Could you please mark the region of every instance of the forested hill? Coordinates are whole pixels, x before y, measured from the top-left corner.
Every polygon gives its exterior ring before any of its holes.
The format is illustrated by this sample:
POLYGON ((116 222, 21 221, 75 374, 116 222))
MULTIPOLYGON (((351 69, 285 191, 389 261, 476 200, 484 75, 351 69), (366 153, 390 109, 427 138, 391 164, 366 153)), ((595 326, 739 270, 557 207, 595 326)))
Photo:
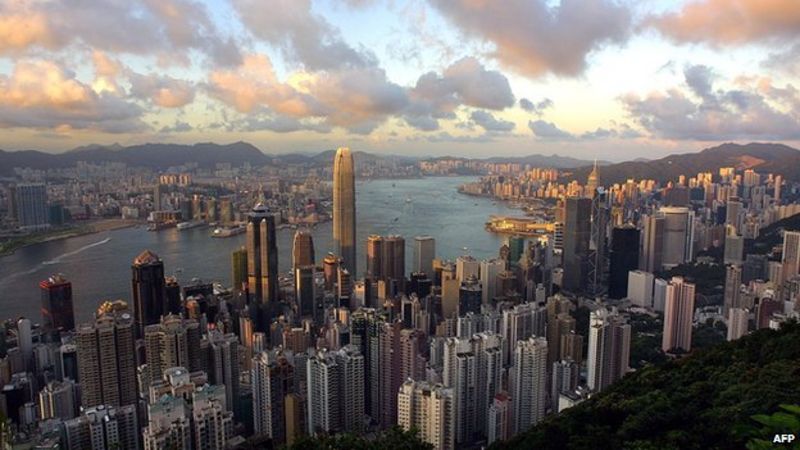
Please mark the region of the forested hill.
MULTIPOLYGON (((763 436, 752 415, 776 413, 780 404, 800 405, 800 326, 791 322, 778 331, 761 330, 734 342, 727 342, 696 353, 682 360, 646 368, 629 375, 606 391, 558 415, 552 416, 509 442, 499 443, 491 448, 532 449, 713 449, 743 449, 754 438, 769 439, 773 436, 763 436)), ((785 430, 796 434, 799 430, 785 430)))

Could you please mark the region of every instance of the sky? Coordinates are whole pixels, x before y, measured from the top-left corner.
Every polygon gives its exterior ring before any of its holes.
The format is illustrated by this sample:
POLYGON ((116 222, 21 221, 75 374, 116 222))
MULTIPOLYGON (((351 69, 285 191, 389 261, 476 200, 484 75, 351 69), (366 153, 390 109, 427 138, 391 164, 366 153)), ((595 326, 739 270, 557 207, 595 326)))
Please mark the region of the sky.
POLYGON ((800 147, 800 7, 798 0, 105 0, 0 0, 0 149, 36 149, 57 153, 87 144, 187 143, 248 141, 268 153, 315 152, 344 145, 374 153, 482 157, 540 153, 610 160, 659 157, 698 150, 724 142, 772 141, 800 147))

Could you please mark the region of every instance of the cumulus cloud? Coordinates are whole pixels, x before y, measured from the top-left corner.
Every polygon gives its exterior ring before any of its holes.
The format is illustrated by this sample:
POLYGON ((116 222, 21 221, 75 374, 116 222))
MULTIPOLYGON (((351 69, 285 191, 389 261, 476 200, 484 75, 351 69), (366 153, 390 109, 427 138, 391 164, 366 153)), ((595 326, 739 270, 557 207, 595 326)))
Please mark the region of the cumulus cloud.
POLYGON ((519 104, 522 109, 530 113, 540 116, 544 113, 544 111, 554 106, 554 104, 552 100, 548 98, 545 98, 538 102, 534 102, 526 98, 522 98, 519 100, 519 104))
POLYGON ((129 78, 131 85, 131 95, 137 98, 146 99, 158 106, 166 108, 176 108, 184 106, 193 101, 195 94, 195 88, 190 82, 156 74, 144 75, 131 72, 129 78))
POLYGON ((92 129, 113 133, 140 131, 147 127, 140 119, 143 112, 140 107, 115 95, 107 94, 99 94, 75 78, 75 74, 52 62, 46 61, 26 61, 18 61, 9 77, 0 75, 0 126, 10 127, 92 129))
POLYGON ((233 0, 233 4, 239 13, 241 20, 253 35, 279 47, 288 59, 302 63, 306 69, 311 71, 355 67, 376 66, 377 62, 373 54, 365 50, 356 50, 344 41, 337 29, 321 17, 312 13, 310 0, 276 0, 268 2, 260 0, 233 0))
POLYGON ((59 1, 20 1, 5 2, 0 8, 0 53, 18 52, 36 46, 52 50, 62 49, 74 43, 80 43, 95 49, 104 51, 145 55, 168 55, 171 62, 189 62, 188 50, 197 50, 210 56, 216 64, 227 65, 237 64, 240 58, 238 48, 232 40, 221 35, 210 19, 204 4, 188 0, 116 0, 94 1, 89 0, 59 1))
POLYGON ((612 0, 562 0, 556 3, 545 0, 513 0, 503 1, 471 0, 431 0, 432 4, 466 34, 478 36, 493 43, 495 47, 493 55, 505 65, 524 75, 536 77, 549 73, 561 75, 576 75, 584 71, 588 54, 606 44, 623 42, 627 38, 631 23, 631 16, 629 10, 612 0))
POLYGON ((160 129, 159 132, 164 133, 174 133, 187 132, 193 130, 193 127, 189 123, 182 121, 177 121, 171 126, 165 126, 160 129))
POLYGON ((495 118, 491 113, 481 110, 476 110, 471 113, 470 120, 488 132, 508 132, 513 130, 515 126, 513 122, 495 118))
POLYGON ((542 120, 536 120, 534 121, 529 121, 528 125, 532 132, 539 138, 547 140, 563 140, 572 139, 575 137, 570 133, 561 129, 553 123, 542 120))
POLYGON ((800 10, 797 0, 702 0, 688 3, 679 11, 649 18, 648 23, 678 42, 707 42, 720 45, 733 45, 771 39, 796 39, 800 28, 800 10))
POLYGON ((789 85, 785 88, 775 88, 768 79, 754 85, 744 80, 734 89, 715 89, 713 76, 707 68, 692 66, 685 69, 685 84, 662 92, 654 92, 644 97, 629 95, 622 98, 623 104, 633 118, 644 128, 655 136, 668 139, 716 141, 722 139, 800 139, 800 115, 797 108, 800 104, 800 97, 794 87, 789 85))

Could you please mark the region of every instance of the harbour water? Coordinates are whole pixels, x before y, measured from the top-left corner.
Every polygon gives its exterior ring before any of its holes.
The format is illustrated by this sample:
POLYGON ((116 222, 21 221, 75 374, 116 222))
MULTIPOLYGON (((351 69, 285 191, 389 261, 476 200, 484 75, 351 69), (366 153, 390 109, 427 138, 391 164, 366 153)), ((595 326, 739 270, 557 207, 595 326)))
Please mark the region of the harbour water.
MULTIPOLYGON (((10 256, 0 257, 0 319, 25 316, 39 322, 40 291, 37 284, 53 273, 62 273, 72 282, 76 321, 86 321, 104 299, 130 299, 131 260, 144 249, 151 249, 164 260, 166 274, 177 276, 182 285, 196 278, 230 285, 231 269, 231 252, 245 243, 245 234, 222 239, 210 238, 211 228, 205 227, 179 231, 175 228, 150 233, 141 226, 39 244, 20 249, 10 256)), ((357 183, 358 272, 362 272, 365 266, 364 243, 369 234, 399 234, 406 238, 406 263, 410 271, 413 252, 413 236, 430 235, 436 239, 437 256, 452 259, 467 251, 478 259, 496 256, 504 238, 486 231, 484 225, 490 215, 521 215, 518 211, 501 202, 495 202, 488 198, 471 197, 457 192, 457 186, 473 179, 469 177, 433 177, 424 179, 374 180, 357 183)), ((326 222, 312 229, 318 263, 332 249, 331 224, 326 222)), ((281 271, 287 270, 291 263, 292 229, 278 230, 279 266, 281 271)))

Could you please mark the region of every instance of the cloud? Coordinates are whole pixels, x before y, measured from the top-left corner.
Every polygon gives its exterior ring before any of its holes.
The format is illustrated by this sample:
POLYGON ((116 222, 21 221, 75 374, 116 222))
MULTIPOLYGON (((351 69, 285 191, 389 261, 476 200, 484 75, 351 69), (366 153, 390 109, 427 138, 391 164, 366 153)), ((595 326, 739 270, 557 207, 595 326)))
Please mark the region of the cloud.
POLYGON ((432 4, 446 17, 467 35, 475 35, 494 44, 493 56, 506 66, 526 76, 537 77, 550 73, 572 76, 582 73, 586 66, 586 58, 589 53, 609 43, 620 43, 627 39, 631 23, 631 16, 629 10, 612 0, 563 0, 554 3, 547 0, 512 0, 504 1, 472 0, 431 0, 432 4))
POLYGON ((574 136, 570 133, 557 127, 554 123, 541 120, 536 120, 534 121, 529 121, 528 125, 532 132, 539 138, 549 140, 563 140, 574 139, 574 136))
POLYGON ((187 132, 193 130, 193 127, 189 123, 181 121, 177 121, 171 126, 165 126, 160 129, 159 132, 164 133, 174 133, 187 132))
POLYGON ((302 63, 306 69, 311 71, 346 68, 373 66, 378 65, 375 56, 366 50, 356 50, 346 43, 336 28, 327 22, 324 18, 312 13, 310 0, 276 0, 267 2, 260 0, 233 0, 233 4, 244 24, 253 35, 279 47, 287 59, 302 63))
POLYGON ((535 103, 530 100, 526 98, 522 98, 519 100, 519 104, 522 109, 526 111, 534 114, 540 117, 544 112, 546 110, 553 107, 554 103, 551 99, 547 98, 535 103))
POLYGON ((221 65, 234 65, 240 60, 238 48, 232 40, 221 35, 210 19, 204 4, 188 0, 119 0, 27 1, 22 0, 6 2, 0 8, 0 53, 19 53, 33 46, 53 50, 60 50, 72 44, 82 44, 101 51, 142 55, 169 55, 163 61, 189 63, 188 50, 196 50, 211 57, 214 63, 221 65))
POLYGON ((644 97, 629 95, 622 97, 623 104, 631 116, 645 129, 657 137, 668 139, 714 141, 726 139, 764 139, 787 140, 800 138, 800 116, 798 112, 800 97, 792 85, 782 88, 773 87, 769 80, 763 80, 755 86, 742 79, 736 89, 714 89, 714 80, 706 68, 694 66, 685 69, 685 85, 669 89, 665 92, 654 92, 644 97))
POLYGON ((143 75, 131 72, 128 77, 131 84, 131 95, 137 98, 146 99, 158 106, 166 108, 176 108, 184 106, 194 101, 195 89, 192 83, 166 76, 161 76, 153 74, 149 75, 143 75))
POLYGON ((0 75, 0 127, 15 127, 77 129, 90 129, 113 133, 140 131, 148 128, 140 119, 143 112, 140 107, 117 96, 107 93, 99 94, 75 78, 75 74, 52 62, 36 60, 24 60, 16 63, 10 76, 0 75))
POLYGON ((800 27, 800 10, 797 0, 701 0, 687 3, 680 11, 649 18, 647 22, 671 38, 679 42, 706 42, 718 45, 736 45, 750 42, 776 39, 781 40, 785 39, 796 40, 800 27))
POLYGON ((495 118, 491 113, 480 110, 476 110, 471 113, 470 118, 472 121, 488 132, 508 132, 513 130, 515 126, 513 122, 495 118))
POLYGON ((771 53, 763 64, 764 67, 768 69, 776 69, 787 74, 795 76, 800 76, 800 43, 798 43, 784 50, 771 53))

